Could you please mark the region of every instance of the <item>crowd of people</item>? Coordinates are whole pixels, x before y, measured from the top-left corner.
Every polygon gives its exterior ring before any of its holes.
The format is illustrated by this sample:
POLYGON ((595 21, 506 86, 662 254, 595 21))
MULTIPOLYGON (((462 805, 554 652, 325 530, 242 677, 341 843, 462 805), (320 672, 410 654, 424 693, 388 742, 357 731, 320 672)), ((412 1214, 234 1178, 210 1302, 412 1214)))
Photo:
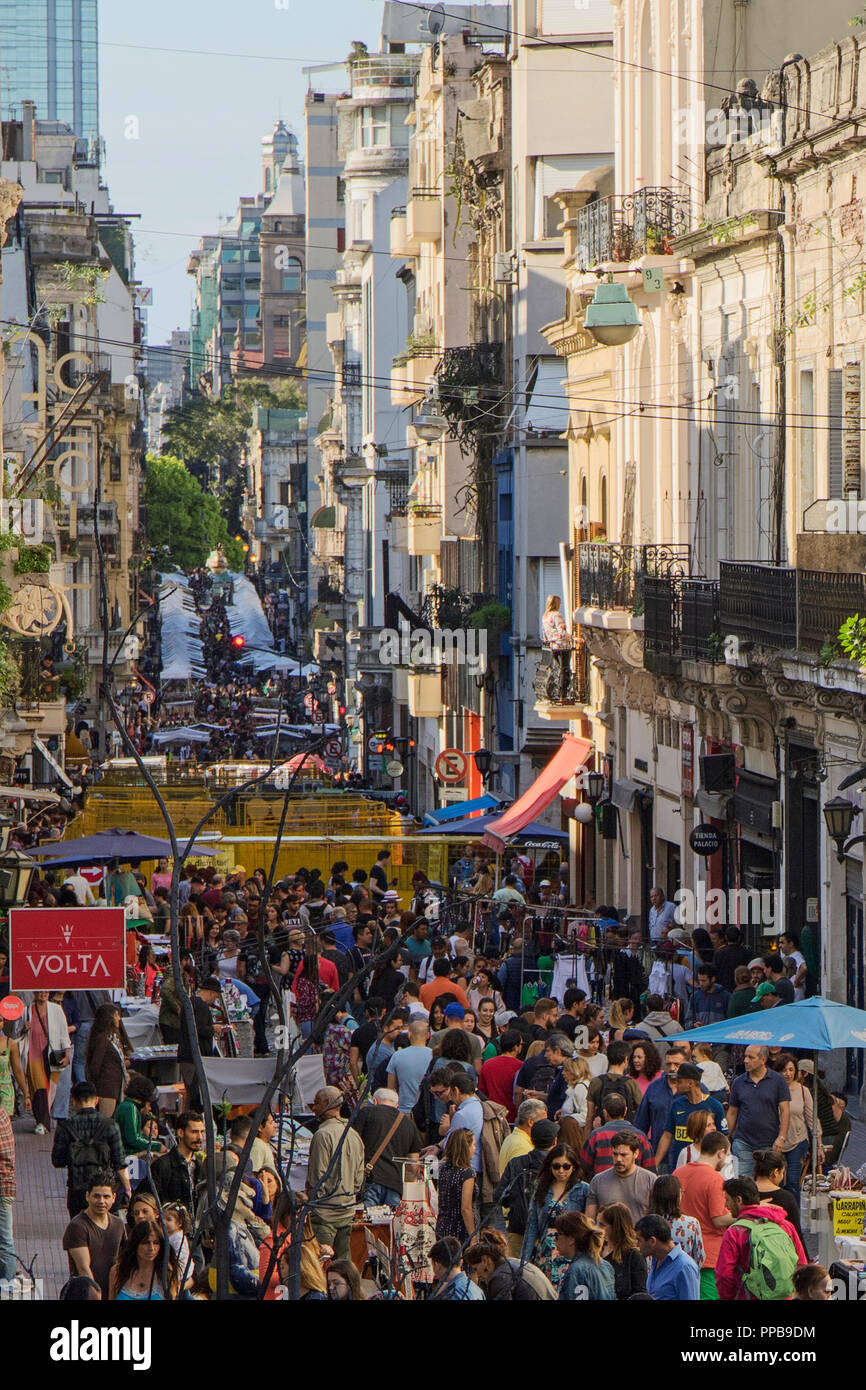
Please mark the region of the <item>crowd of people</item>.
MULTIPOLYGON (((137 991, 158 1002, 162 1037, 177 1047, 187 1106, 178 1118, 160 1112, 152 1080, 133 1070, 120 1007, 97 994, 34 997, 17 1038, 6 1033, 0 1053, 0 1103, 53 1130, 52 1161, 67 1172, 69 1296, 132 1299, 210 1298, 216 1288, 214 1214, 207 1202, 203 1156, 207 1126, 218 1129, 218 1200, 229 1213, 230 1280, 233 1297, 348 1299, 409 1296, 451 1300, 755 1300, 828 1298, 828 1273, 806 1259, 798 1200, 814 1129, 822 1168, 833 1167, 848 1124, 844 1100, 819 1083, 814 1114, 812 1061, 776 1047, 714 1048, 685 1040, 676 991, 657 992, 659 947, 636 940, 597 908, 580 940, 590 971, 567 974, 576 947, 557 964, 557 941, 542 905, 527 904, 513 863, 510 892, 495 908, 496 940, 477 914, 460 915, 469 895, 449 904, 419 870, 402 900, 384 848, 367 871, 336 861, 327 877, 302 867, 268 889, 265 871, 181 871, 180 977, 193 1011, 194 1037, 172 972, 144 941, 134 973, 137 991), (287 1028, 297 1048, 320 1055, 324 1082, 309 1107, 309 1150, 303 1190, 289 1188, 284 1100, 266 1117, 249 1147, 250 1115, 205 1110, 195 1054, 210 1055, 227 989, 242 991, 253 1014, 256 1052, 275 1051, 275 1027, 287 1028), (359 1260, 351 1236, 362 1215, 394 1226, 390 1260, 359 1260), (228 1190, 240 1162, 244 1170, 235 1196, 228 1190), (71 1082, 58 1108, 60 1072, 71 1082)), ((734 939, 710 946, 677 938, 692 1002, 732 971, 741 1008, 765 1009, 768 989, 788 976, 776 953, 739 963, 734 939)), ((113 902, 136 890, 166 922, 170 867, 162 860, 149 876, 115 867, 101 890, 113 902)), ((36 882, 33 895, 76 895, 81 886, 73 875, 63 884, 36 882)), ((12 1217, 3 1249, 8 1270, 12 1217)))

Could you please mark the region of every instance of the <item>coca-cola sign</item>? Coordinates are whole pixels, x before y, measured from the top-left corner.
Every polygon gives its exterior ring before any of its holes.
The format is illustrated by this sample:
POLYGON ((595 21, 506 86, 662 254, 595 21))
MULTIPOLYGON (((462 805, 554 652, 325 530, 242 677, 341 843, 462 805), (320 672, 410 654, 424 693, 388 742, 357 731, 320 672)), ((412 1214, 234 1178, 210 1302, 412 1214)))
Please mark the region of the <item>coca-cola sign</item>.
POLYGON ((87 908, 13 909, 9 915, 10 951, 10 987, 15 990, 77 990, 123 988, 125 984, 125 914, 122 908, 87 908))

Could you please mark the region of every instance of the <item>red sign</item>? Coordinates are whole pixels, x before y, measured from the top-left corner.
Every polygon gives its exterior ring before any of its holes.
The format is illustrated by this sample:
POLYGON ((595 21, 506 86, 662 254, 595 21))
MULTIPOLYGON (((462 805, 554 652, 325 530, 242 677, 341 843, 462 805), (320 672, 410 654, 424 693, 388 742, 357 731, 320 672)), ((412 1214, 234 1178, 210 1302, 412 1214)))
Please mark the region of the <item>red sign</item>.
POLYGON ((14 994, 9 994, 0 1001, 0 1018, 7 1021, 15 1021, 23 1015, 25 1008, 24 1001, 14 994))
POLYGON ((689 724, 683 724, 681 728, 681 793, 683 797, 694 798, 694 727, 689 724))
POLYGON ((438 755, 435 765, 435 771, 440 780, 447 785, 459 784, 465 780, 469 766, 468 756, 461 750, 454 748, 444 750, 438 755))
POLYGON ((9 915, 10 952, 10 986, 16 990, 64 989, 73 990, 123 988, 125 984, 125 914, 123 908, 66 908, 32 909, 12 909, 9 915))

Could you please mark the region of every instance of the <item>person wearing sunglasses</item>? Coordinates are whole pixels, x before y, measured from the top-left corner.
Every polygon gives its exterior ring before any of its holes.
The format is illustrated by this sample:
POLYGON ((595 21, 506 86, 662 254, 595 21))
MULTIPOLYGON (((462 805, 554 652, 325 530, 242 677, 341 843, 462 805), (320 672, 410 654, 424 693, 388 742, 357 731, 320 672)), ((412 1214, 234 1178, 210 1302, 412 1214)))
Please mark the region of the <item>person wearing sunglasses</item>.
POLYGON ((579 1160, 576 1152, 567 1145, 557 1144, 548 1153, 540 1169, 534 1197, 530 1203, 520 1259, 536 1264, 558 1289, 571 1261, 558 1251, 556 1241, 556 1220, 567 1212, 584 1212, 589 1194, 589 1185, 580 1178, 579 1160))

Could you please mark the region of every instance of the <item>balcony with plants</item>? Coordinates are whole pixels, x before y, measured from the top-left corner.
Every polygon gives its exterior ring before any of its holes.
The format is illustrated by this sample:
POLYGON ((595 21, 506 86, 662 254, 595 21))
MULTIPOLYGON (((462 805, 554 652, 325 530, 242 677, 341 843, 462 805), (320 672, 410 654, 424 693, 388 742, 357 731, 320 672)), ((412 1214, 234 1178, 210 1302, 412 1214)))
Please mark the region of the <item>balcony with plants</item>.
POLYGON ((673 255, 673 241, 688 230, 690 214, 689 196, 665 187, 643 188, 624 196, 614 195, 596 199, 577 211, 576 259, 578 270, 586 272, 602 265, 627 262, 646 256, 673 255))

